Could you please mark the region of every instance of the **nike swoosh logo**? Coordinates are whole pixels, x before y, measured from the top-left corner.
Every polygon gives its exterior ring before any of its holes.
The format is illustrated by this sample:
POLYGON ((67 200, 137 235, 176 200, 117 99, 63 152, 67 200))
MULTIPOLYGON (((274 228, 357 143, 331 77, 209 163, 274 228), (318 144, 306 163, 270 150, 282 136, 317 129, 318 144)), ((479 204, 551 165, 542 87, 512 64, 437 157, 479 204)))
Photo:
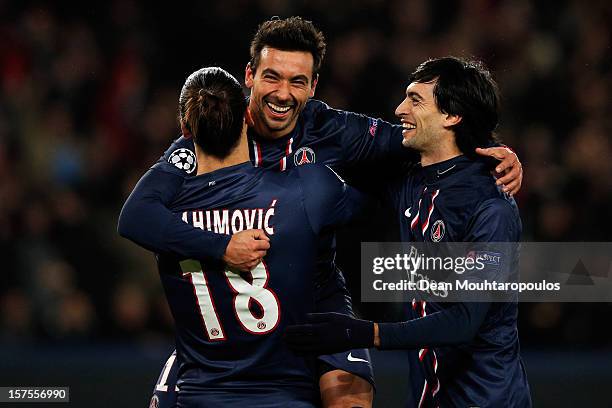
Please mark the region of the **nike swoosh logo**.
POLYGON ((364 359, 358 358, 352 356, 352 352, 350 352, 347 357, 347 360, 351 362, 360 362, 369 363, 368 361, 364 359))
POLYGON ((437 170, 437 174, 440 175, 442 175, 449 171, 455 167, 457 166, 455 165, 454 165, 449 168, 443 171, 437 170))
POLYGON ((410 207, 405 211, 404 215, 405 213, 405 216, 409 218, 410 216, 411 218, 411 211, 410 213, 411 207, 410 207))

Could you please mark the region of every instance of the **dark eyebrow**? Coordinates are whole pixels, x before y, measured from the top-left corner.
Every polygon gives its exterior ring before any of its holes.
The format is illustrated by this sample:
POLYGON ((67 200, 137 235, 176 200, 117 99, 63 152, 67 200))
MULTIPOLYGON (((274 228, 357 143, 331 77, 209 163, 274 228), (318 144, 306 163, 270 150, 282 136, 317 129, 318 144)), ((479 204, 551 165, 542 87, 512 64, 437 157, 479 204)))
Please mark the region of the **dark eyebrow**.
POLYGON ((280 74, 274 70, 270 68, 267 68, 262 71, 262 75, 268 73, 266 74, 271 74, 275 76, 280 77, 280 74))
POLYGON ((413 98, 419 101, 422 101, 423 99, 423 97, 421 95, 416 92, 412 91, 409 91, 406 93, 408 97, 413 98))
MULTIPOLYGON (((280 73, 270 68, 267 68, 262 71, 262 75, 266 74, 270 74, 276 77, 280 78, 282 77, 280 73)), ((309 83, 310 79, 305 75, 300 74, 294 77, 290 78, 290 81, 294 81, 301 80, 305 82, 305 83, 309 83)))

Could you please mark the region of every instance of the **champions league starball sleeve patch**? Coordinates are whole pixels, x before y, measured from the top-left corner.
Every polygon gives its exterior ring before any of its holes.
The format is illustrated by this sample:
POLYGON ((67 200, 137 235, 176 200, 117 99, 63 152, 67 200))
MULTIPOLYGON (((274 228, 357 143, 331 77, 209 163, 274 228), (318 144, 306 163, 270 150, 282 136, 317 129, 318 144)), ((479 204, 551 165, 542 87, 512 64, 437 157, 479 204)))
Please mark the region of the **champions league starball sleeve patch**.
POLYGON ((194 172, 196 168, 196 157, 194 153, 190 150, 186 148, 180 148, 173 151, 168 158, 168 162, 173 165, 179 169, 185 171, 188 175, 194 172))

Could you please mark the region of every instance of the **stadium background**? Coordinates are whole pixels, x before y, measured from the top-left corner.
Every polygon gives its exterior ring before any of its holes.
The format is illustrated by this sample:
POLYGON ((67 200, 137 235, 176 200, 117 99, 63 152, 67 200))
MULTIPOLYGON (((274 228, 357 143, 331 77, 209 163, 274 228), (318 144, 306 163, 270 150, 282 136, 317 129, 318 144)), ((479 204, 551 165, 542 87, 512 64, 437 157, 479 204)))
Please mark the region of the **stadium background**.
MULTIPOLYGON (((74 406, 145 406, 164 359, 172 348, 172 323, 151 255, 117 236, 115 228, 120 206, 141 174, 154 162, 177 134, 176 115, 178 93, 186 76, 200 66, 220 65, 242 79, 250 39, 260 22, 274 15, 307 17, 325 32, 329 47, 316 96, 333 106, 394 120, 392 113, 404 93, 406 75, 427 58, 450 54, 482 58, 492 69, 504 96, 500 133, 504 141, 518 151, 526 173, 518 198, 526 241, 609 241, 612 224, 612 148, 609 137, 611 130, 612 2, 559 0, 550 2, 463 0, 443 1, 286 1, 277 0, 169 3, 114 1, 101 5, 0 0, 0 308, 0 385, 70 385, 74 406)), ((609 406, 612 375, 610 304, 546 304, 521 304, 519 331, 536 407, 609 406)), ((376 354, 380 406, 397 407, 404 394, 399 354, 376 354)), ((341 247, 341 260, 356 258, 341 247)), ((368 315, 381 311, 362 305, 368 315)))

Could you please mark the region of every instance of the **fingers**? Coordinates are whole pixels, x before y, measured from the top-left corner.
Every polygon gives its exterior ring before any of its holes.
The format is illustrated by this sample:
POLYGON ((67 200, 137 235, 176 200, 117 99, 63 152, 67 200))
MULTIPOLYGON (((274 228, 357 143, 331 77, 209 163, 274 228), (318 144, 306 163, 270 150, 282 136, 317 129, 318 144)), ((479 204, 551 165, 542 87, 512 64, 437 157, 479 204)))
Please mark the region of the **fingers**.
POLYGON ((260 229, 255 229, 257 230, 250 230, 252 235, 251 235, 253 239, 258 240, 263 240, 268 241, 270 240, 268 236, 266 235, 264 231, 260 229))
POLYGON ((511 195, 513 195, 517 193, 520 189, 520 182, 517 180, 510 183, 506 186, 506 192, 507 192, 511 195))
POLYGON ((509 157, 516 156, 516 154, 510 149, 506 147, 500 147, 482 148, 476 148, 476 153, 483 156, 492 157, 496 159, 501 161, 505 160, 509 157))
POLYGON ((507 184, 506 186, 509 190, 509 194, 512 195, 516 194, 520 190, 522 183, 523 178, 523 174, 522 165, 521 166, 519 161, 520 168, 519 169, 519 174, 517 178, 513 181, 507 184))
POLYGON ((522 176, 520 177, 513 178, 507 175, 495 181, 497 185, 503 185, 502 191, 508 193, 512 195, 516 194, 520 189, 521 185, 521 180, 522 176))
POLYGON ((503 176, 499 177, 496 183, 498 185, 507 185, 511 182, 516 180, 520 178, 521 171, 520 166, 515 166, 511 168, 507 170, 507 171, 503 176))
POLYGON ((483 156, 492 157, 502 162, 495 168, 498 173, 513 165, 514 162, 518 161, 517 155, 509 148, 499 146, 501 147, 481 148, 475 148, 476 153, 483 156))
MULTIPOLYGON (((516 160, 512 166, 506 170, 506 174, 498 178, 496 182, 497 185, 502 185, 504 186, 502 190, 512 195, 517 193, 520 189, 522 182, 523 175, 522 166, 520 161, 516 160)), ((502 164, 497 167, 499 168, 502 164)))
POLYGON ((312 353, 317 352, 318 354, 319 349, 324 348, 324 344, 325 342, 321 336, 322 331, 321 325, 315 324, 301 324, 297 325, 291 325, 286 328, 283 337, 284 342, 294 351, 302 353, 312 353))
POLYGON ((270 243, 268 239, 268 241, 260 240, 254 240, 250 245, 250 250, 254 252, 263 251, 267 251, 270 247, 270 243))
POLYGON ((312 325, 310 324, 301 324, 299 325, 291 325, 286 328, 285 333, 285 337, 288 338, 297 337, 307 335, 312 335, 312 325))
POLYGON ((290 349, 297 353, 302 354, 309 354, 315 352, 316 348, 313 344, 312 340, 307 336, 300 334, 294 334, 296 335, 286 336, 285 335, 284 340, 290 349))
POLYGON ((501 157, 497 157, 497 158, 502 161, 496 166, 495 170, 497 173, 501 173, 507 170, 508 169, 515 169, 520 162, 518 162, 518 160, 517 156, 513 153, 508 153, 501 157))
POLYGON ((262 262, 262 259, 265 254, 266 253, 264 253, 261 258, 259 258, 246 264, 247 271, 250 271, 254 269, 258 264, 262 262))
POLYGON ((491 148, 476 148, 476 153, 485 156, 493 157, 501 161, 496 167, 495 172, 500 175, 495 184, 503 186, 502 190, 511 195, 516 194, 520 189, 523 176, 522 165, 517 156, 512 150, 506 147, 495 147, 491 148))
POLYGON ((230 267, 246 272, 251 270, 257 266, 270 248, 270 240, 263 230, 244 230, 233 235, 226 249, 223 259, 230 267))
POLYGON ((495 149, 491 148, 476 148, 475 150, 477 154, 484 156, 498 158, 496 159, 500 159, 499 155, 495 149))
POLYGON ((328 322, 334 319, 340 313, 329 312, 327 313, 308 313, 306 316, 306 320, 310 323, 321 323, 328 322))
POLYGON ((264 251, 260 256, 253 259, 249 259, 244 261, 237 262, 233 262, 230 260, 225 260, 226 264, 231 268, 236 269, 242 272, 249 272, 254 269, 257 265, 261 263, 263 256, 266 256, 264 251))

